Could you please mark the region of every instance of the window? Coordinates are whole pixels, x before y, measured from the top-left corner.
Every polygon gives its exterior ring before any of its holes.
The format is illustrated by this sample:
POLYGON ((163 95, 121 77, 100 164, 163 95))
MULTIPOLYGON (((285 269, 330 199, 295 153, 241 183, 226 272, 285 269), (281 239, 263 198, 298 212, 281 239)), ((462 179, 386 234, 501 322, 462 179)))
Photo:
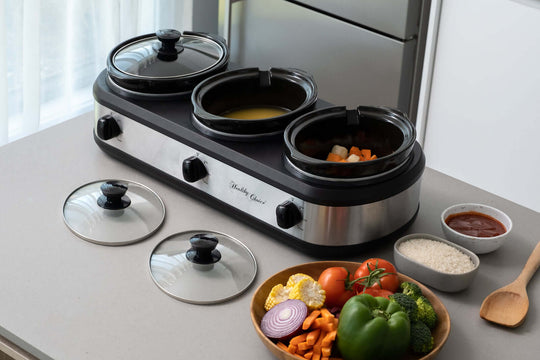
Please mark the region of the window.
POLYGON ((192 0, 4 0, 0 6, 0 47, 2 54, 0 61, 0 145, 35 132, 93 109, 92 85, 99 73, 105 69, 107 54, 119 43, 135 36, 154 32, 159 28, 191 29, 192 0))

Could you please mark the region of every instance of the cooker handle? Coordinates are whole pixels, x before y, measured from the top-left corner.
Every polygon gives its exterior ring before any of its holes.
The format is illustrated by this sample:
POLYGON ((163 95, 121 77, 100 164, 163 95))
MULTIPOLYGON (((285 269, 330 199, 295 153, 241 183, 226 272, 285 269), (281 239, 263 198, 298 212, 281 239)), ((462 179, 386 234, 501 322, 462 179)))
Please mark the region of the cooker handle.
POLYGON ((98 206, 108 210, 119 210, 127 208, 131 204, 131 200, 125 195, 129 187, 125 184, 117 181, 107 181, 100 186, 100 188, 102 195, 98 197, 97 202, 98 206))
POLYGON ((182 35, 179 31, 172 29, 164 29, 156 31, 156 35, 161 43, 161 46, 158 50, 158 59, 169 62, 174 61, 178 58, 178 54, 183 51, 183 47, 176 44, 179 40, 182 35))
POLYGON ((208 265, 213 264, 217 262, 221 259, 221 253, 215 248, 219 242, 215 236, 208 234, 196 234, 189 239, 191 247, 186 253, 186 258, 191 262, 197 264, 204 265, 208 265))

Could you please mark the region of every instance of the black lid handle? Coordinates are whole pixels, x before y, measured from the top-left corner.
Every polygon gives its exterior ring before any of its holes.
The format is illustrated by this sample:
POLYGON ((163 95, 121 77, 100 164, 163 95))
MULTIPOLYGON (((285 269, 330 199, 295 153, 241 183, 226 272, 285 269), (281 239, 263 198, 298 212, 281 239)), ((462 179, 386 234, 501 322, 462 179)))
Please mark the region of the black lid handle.
POLYGON ((173 61, 177 59, 180 52, 183 51, 183 47, 176 45, 180 38, 182 34, 178 31, 173 29, 164 29, 156 31, 157 38, 161 41, 161 46, 158 50, 158 59, 165 61, 173 61))
POLYGON ((101 193, 103 194, 97 198, 97 204, 101 207, 108 210, 118 210, 127 208, 131 204, 131 200, 125 194, 128 189, 128 185, 115 181, 107 181, 100 186, 101 193))
POLYGON ((213 264, 217 262, 221 259, 221 254, 216 248, 219 241, 215 236, 208 234, 196 234, 190 238, 191 248, 186 252, 186 256, 188 260, 196 264, 213 264))

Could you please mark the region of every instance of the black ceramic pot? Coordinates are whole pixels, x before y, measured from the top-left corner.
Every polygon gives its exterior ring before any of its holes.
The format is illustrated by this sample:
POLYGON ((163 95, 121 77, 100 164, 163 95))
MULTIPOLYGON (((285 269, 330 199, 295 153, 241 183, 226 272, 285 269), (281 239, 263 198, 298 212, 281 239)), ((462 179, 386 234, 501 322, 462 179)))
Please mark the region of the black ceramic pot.
POLYGON ((121 43, 112 50, 107 58, 108 84, 114 92, 126 97, 135 98, 163 100, 189 95, 198 83, 210 76, 223 71, 227 69, 229 58, 229 51, 222 37, 204 33, 186 31, 182 33, 172 29, 164 29, 155 33, 139 36, 121 43))
POLYGON ((348 110, 344 107, 332 107, 310 112, 293 121, 284 131, 285 149, 286 160, 290 166, 305 177, 332 181, 332 179, 358 180, 388 176, 391 172, 395 171, 407 161, 415 143, 416 132, 414 127, 405 114, 398 110, 384 107, 376 107, 360 106, 356 109, 348 110), (326 161, 327 156, 334 145, 340 145, 348 149, 352 146, 369 149, 378 157, 374 160, 355 162, 338 162, 326 161))
POLYGON ((317 100, 317 87, 311 75, 299 69, 272 68, 268 71, 264 71, 257 68, 245 68, 225 72, 212 76, 198 84, 192 94, 193 116, 193 124, 205 134, 219 138, 235 140, 251 140, 282 133, 285 128, 291 121, 312 108, 317 100), (283 114, 271 117, 248 119, 240 119, 224 115, 238 109, 256 108, 259 107, 277 108, 285 110, 283 114))

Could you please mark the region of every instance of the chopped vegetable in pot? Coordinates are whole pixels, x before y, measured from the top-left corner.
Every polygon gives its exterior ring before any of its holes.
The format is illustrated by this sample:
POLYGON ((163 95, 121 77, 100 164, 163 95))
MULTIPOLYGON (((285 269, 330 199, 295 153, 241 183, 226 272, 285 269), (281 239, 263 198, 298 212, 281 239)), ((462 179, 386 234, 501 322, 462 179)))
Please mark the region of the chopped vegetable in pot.
POLYGON ((326 159, 327 161, 340 162, 359 162, 364 161, 373 160, 377 158, 377 156, 372 154, 370 149, 360 149, 356 146, 352 146, 348 151, 345 147, 338 145, 334 145, 331 150, 326 159))

